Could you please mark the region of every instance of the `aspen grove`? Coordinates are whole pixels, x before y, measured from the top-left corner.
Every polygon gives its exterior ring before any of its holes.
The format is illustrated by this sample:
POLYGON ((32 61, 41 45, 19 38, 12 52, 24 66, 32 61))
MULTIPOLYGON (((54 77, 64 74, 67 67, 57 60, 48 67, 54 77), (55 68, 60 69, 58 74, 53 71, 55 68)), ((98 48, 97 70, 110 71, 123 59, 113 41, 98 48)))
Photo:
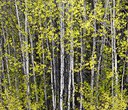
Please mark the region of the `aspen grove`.
POLYGON ((128 108, 128 0, 0 0, 0 110, 127 110, 128 108))

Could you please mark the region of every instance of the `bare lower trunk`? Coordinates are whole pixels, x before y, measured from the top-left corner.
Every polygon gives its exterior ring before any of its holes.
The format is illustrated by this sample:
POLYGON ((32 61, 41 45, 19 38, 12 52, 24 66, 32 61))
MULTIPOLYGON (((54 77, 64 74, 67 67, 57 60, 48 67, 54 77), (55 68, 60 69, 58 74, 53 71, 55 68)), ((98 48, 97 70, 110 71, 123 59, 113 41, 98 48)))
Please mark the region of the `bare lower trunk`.
MULTIPOLYGON (((71 53, 70 58, 70 69, 72 76, 71 74, 72 80, 72 90, 73 88, 72 93, 72 109, 75 110, 75 90, 74 77, 74 51, 73 47, 74 43, 72 42, 74 42, 72 34, 71 35, 71 45, 70 43, 71 46, 70 55, 71 53)), ((72 29, 70 30, 72 31, 72 29)), ((73 33, 74 32, 72 32, 72 33, 73 33)))
MULTIPOLYGON (((80 86, 81 84, 80 88, 82 88, 79 90, 82 90, 83 86, 83 72, 82 68, 83 64, 83 39, 81 37, 81 59, 80 70, 81 68, 80 73, 80 86)), ((83 94, 82 91, 80 91, 80 110, 82 110, 83 107, 82 102, 83 98, 83 94)))
MULTIPOLYGON (((55 49, 54 45, 55 46, 54 40, 54 36, 52 34, 51 38, 52 36, 52 52, 50 66, 51 64, 51 70, 52 68, 51 73, 51 82, 52 96, 53 106, 53 110, 56 110, 56 73, 55 60, 54 53, 55 55, 54 50, 55 52, 54 47, 55 49)), ((49 48, 48 41, 47 44, 50 52, 50 46, 49 48)), ((50 19, 51 21, 52 23, 52 18, 51 16, 50 19)), ((52 25, 50 26, 53 26, 53 23, 50 24, 52 25)), ((52 27, 51 28, 53 31, 53 27, 52 27)))
POLYGON ((70 104, 71 98, 70 100, 71 96, 71 71, 69 71, 69 74, 68 79, 69 77, 68 86, 68 110, 70 110, 70 104))
MULTIPOLYGON (((53 110, 55 110, 55 97, 54 84, 54 79, 53 75, 54 77, 52 67, 53 67, 52 63, 52 59, 50 62, 51 70, 51 84, 52 96, 52 102, 53 110)), ((47 41, 47 46, 49 53, 50 51, 50 46, 49 48, 48 38, 47 41)), ((51 56, 50 55, 50 57, 51 57, 51 56)))
MULTIPOLYGON (((53 73, 54 77, 53 75, 54 81, 54 110, 56 110, 56 88, 57 90, 56 85, 56 79, 57 81, 56 76, 56 69, 55 60, 54 53, 55 55, 54 50, 55 43, 54 45, 54 41, 53 39, 52 41, 52 59, 53 67, 52 65, 53 69, 53 73)), ((52 40, 53 38, 53 37, 52 35, 52 40)))
POLYGON ((125 65, 126 65, 124 60, 123 70, 121 83, 121 101, 123 98, 123 93, 124 85, 124 81, 125 69, 125 65))
MULTIPOLYGON (((68 90, 68 110, 70 110, 70 102, 71 98, 70 100, 71 96, 71 81, 72 83, 72 89, 73 87, 72 96, 72 106, 73 110, 75 109, 74 95, 75 93, 74 80, 74 56, 73 43, 73 37, 71 33, 71 37, 70 50, 70 64, 69 77, 68 90)), ((72 32, 72 29, 71 30, 72 32)))

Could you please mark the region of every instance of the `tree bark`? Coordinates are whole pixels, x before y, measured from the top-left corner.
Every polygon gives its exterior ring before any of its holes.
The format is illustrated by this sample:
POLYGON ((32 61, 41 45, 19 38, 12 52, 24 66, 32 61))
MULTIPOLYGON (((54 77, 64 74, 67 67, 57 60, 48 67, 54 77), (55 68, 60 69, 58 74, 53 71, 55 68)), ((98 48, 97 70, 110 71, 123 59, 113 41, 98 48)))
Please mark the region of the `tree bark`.
POLYGON ((54 48, 55 44, 53 39, 53 35, 52 38, 52 59, 53 67, 52 65, 53 73, 54 77, 53 75, 54 81, 54 110, 56 110, 56 88, 57 90, 56 85, 56 79, 57 81, 56 76, 56 68, 55 57, 54 54, 55 54, 54 50, 55 52, 54 48))
POLYGON ((116 35, 115 22, 116 11, 115 10, 116 5, 115 4, 115 0, 113 0, 113 46, 114 60, 115 60, 114 63, 115 63, 114 66, 115 77, 115 81, 116 89, 115 87, 116 92, 115 90, 116 94, 117 97, 117 90, 118 86, 117 88, 118 84, 118 79, 117 66, 117 58, 116 45, 116 35))
MULTIPOLYGON (((5 51, 4 55, 5 59, 6 69, 8 79, 8 83, 10 87, 11 85, 11 83, 10 80, 11 82, 10 78, 9 69, 8 62, 8 58, 7 54, 8 56, 7 46, 4 45, 4 53, 5 51)), ((2 22, 2 31, 4 44, 9 43, 7 41, 7 37, 5 33, 5 30, 2 22)))
MULTIPOLYGON (((51 56, 50 55, 51 61, 50 60, 51 73, 51 84, 52 96, 52 102, 53 110, 57 109, 55 107, 55 98, 54 85, 54 77, 52 67, 53 67, 52 60, 51 56)), ((50 52, 50 46, 49 48, 48 38, 47 40, 47 44, 48 52, 50 52)))
MULTIPOLYGON (((23 45, 24 47, 23 42, 24 39, 22 37, 22 35, 19 29, 18 32, 19 38, 21 51, 22 56, 23 70, 24 75, 25 73, 25 55, 23 49, 23 45)), ((15 0, 15 9, 16 13, 17 21, 19 28, 21 28, 20 19, 19 18, 19 14, 18 7, 16 3, 18 1, 15 0)))
MULTIPOLYGON (((91 85, 92 93, 93 95, 94 85, 94 81, 95 67, 95 63, 94 65, 95 60, 95 56, 96 42, 96 30, 97 32, 96 25, 96 19, 94 19, 94 30, 93 43, 92 57, 92 62, 91 75, 91 85)), ((96 11, 95 10, 97 2, 97 0, 93 0, 94 8, 94 16, 96 16, 96 11)))
POLYGON ((27 88, 27 92, 26 90, 27 94, 27 109, 30 110, 30 97, 29 99, 30 91, 29 78, 29 61, 28 48, 28 19, 27 15, 28 17, 27 11, 28 13, 28 7, 27 6, 28 2, 29 1, 25 0, 25 49, 26 47, 25 56, 25 70, 26 78, 27 86, 26 84, 27 88))
POLYGON ((34 49, 33 45, 33 41, 32 36, 30 32, 30 28, 29 30, 29 34, 30 40, 31 52, 31 56, 32 68, 33 78, 34 82, 34 86, 35 92, 36 102, 38 102, 38 96, 37 89, 36 76, 35 70, 34 67, 35 69, 34 60, 34 53, 33 49, 34 49))
MULTIPOLYGON (((44 94, 46 107, 46 110, 48 110, 48 102, 47 93, 46 80, 46 75, 45 68, 43 72, 44 85, 44 94)), ((42 57, 42 61, 43 59, 42 64, 45 65, 45 56, 43 51, 42 57)), ((42 38, 42 50, 44 50, 44 42, 42 38)))
POLYGON ((60 13, 61 16, 60 21, 60 58, 61 62, 60 69, 60 110, 63 110, 63 98, 64 84, 64 3, 60 3, 60 7, 62 10, 60 13))

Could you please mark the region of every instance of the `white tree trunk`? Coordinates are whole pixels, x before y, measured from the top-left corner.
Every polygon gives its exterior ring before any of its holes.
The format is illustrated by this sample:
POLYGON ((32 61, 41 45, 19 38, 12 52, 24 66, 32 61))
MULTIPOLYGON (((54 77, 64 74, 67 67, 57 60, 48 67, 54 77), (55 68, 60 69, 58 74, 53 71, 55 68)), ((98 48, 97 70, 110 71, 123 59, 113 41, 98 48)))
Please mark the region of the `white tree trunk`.
MULTIPOLYGON (((83 64, 83 57, 84 59, 83 54, 83 38, 81 38, 81 59, 80 70, 81 68, 80 73, 80 84, 81 86, 80 87, 82 91, 83 85, 82 87, 83 83, 83 72, 82 68, 83 64)), ((82 110, 83 107, 82 102, 83 98, 83 94, 81 90, 80 92, 80 110, 82 110)))
POLYGON ((60 14, 61 14, 60 23, 60 50, 61 48, 60 53, 61 64, 60 69, 60 110, 63 110, 63 97, 64 83, 64 3, 59 3, 62 5, 60 7, 62 10, 60 14))
POLYGON ((72 96, 72 109, 75 110, 75 90, 74 77, 74 51, 73 46, 74 48, 74 43, 72 42, 74 42, 73 37, 72 33, 73 35, 73 30, 71 25, 71 43, 69 44, 71 45, 70 49, 71 47, 70 52, 70 71, 72 75, 71 74, 72 80, 72 89, 73 87, 72 96))
MULTIPOLYGON (((52 63, 52 59, 50 62, 51 70, 51 84, 52 96, 52 102, 53 110, 55 110, 55 99, 54 86, 54 79, 53 75, 54 77, 52 67, 53 67, 52 63)), ((50 52, 50 48, 48 42, 48 38, 47 41, 47 47, 49 52, 50 52)), ((51 56, 50 55, 50 57, 51 57, 51 56)))
POLYGON ((54 110, 56 110, 56 71, 55 60, 54 53, 55 55, 54 50, 55 43, 54 45, 53 35, 52 37, 52 57, 53 69, 53 73, 54 77, 53 75, 54 81, 53 80, 54 84, 54 110))
MULTIPOLYGON (((22 58, 23 68, 23 72, 25 75, 25 55, 23 49, 23 45, 24 47, 23 43, 22 38, 23 40, 21 32, 19 31, 21 30, 17 30, 20 32, 18 32, 20 43, 21 53, 22 51, 21 55, 22 53, 22 58)), ((21 28, 19 16, 18 6, 17 8, 16 0, 15 1, 15 5, 16 11, 16 15, 19 28, 21 28)))
POLYGON ((29 61, 28 48, 28 20, 27 15, 28 17, 27 12, 28 11, 27 2, 29 1, 25 0, 25 49, 26 47, 25 56, 25 68, 26 72, 25 70, 27 84, 27 104, 28 108, 26 109, 30 110, 30 98, 29 100, 30 91, 29 78, 29 61))
POLYGON ((113 0, 113 44, 114 42, 113 46, 114 58, 115 62, 114 60, 115 65, 114 63, 115 68, 114 66, 115 76, 116 89, 115 93, 116 91, 116 96, 117 94, 117 89, 118 83, 118 79, 117 66, 117 59, 116 46, 116 34, 115 23, 115 19, 116 13, 115 8, 116 4, 115 6, 115 0, 113 0))
POLYGON ((110 4, 110 15, 111 19, 110 18, 111 24, 111 37, 112 35, 111 44, 112 48, 111 46, 112 50, 112 96, 114 96, 114 58, 113 47, 114 49, 113 42, 114 42, 113 39, 113 30, 112 17, 112 9, 111 8, 112 8, 110 4))

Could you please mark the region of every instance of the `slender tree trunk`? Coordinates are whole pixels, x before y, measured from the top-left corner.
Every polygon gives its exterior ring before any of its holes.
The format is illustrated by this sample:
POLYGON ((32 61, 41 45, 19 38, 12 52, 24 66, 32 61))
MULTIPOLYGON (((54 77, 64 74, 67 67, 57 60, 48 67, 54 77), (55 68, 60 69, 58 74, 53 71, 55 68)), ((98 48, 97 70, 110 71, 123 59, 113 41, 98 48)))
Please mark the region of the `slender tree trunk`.
POLYGON ((5 39, 6 39, 5 42, 7 42, 7 46, 5 50, 6 54, 7 54, 9 55, 5 57, 6 59, 6 65, 7 73, 9 81, 9 86, 11 86, 11 79, 10 75, 9 66, 8 56, 12 55, 11 54, 10 49, 10 45, 8 41, 9 41, 8 35, 8 31, 6 27, 5 32, 5 36, 6 34, 5 39))
POLYGON ((25 56, 25 68, 26 72, 25 70, 27 84, 27 104, 28 108, 26 109, 30 110, 30 98, 29 100, 30 91, 29 78, 29 61, 28 48, 28 20, 27 15, 28 17, 27 12, 28 10, 27 5, 28 1, 26 0, 25 1, 25 49, 26 47, 25 56))
MULTIPOLYGON (((0 40, 1 45, 0 46, 1 48, 0 49, 1 63, 1 82, 3 85, 3 89, 1 90, 6 91, 7 90, 6 83, 3 81, 7 79, 5 79, 5 75, 4 62, 4 52, 3 51, 4 47, 3 49, 4 45, 4 38, 2 36, 0 40)), ((1 93, 2 93, 2 92, 1 91, 1 93)))
MULTIPOLYGON (((73 73, 74 69, 73 71, 74 65, 74 60, 73 62, 74 58, 73 60, 74 53, 73 46, 73 39, 72 32, 71 33, 70 46, 70 65, 69 76, 68 89, 68 110, 70 110, 71 94, 71 83, 72 81, 72 85, 73 89, 74 89, 73 85, 74 87, 74 77, 73 79, 74 74, 73 76, 74 72, 73 73)), ((72 92, 72 99, 74 98, 74 90, 72 92)), ((74 106, 73 102, 74 104, 73 100, 74 101, 73 99, 72 102, 73 105, 72 106, 72 108, 75 108, 73 107, 74 106)), ((71 30, 72 31, 72 27, 71 30)))
MULTIPOLYGON (((80 83, 81 87, 80 85, 81 90, 82 90, 83 86, 83 72, 82 68, 83 64, 83 57, 84 59, 83 54, 83 38, 81 38, 81 60, 80 69, 81 67, 80 74, 80 83)), ((83 94, 80 90, 80 110, 82 110, 83 107, 82 102, 83 98, 83 94)))
MULTIPOLYGON (((83 42, 84 44, 84 39, 82 35, 81 40, 81 54, 80 67, 80 87, 82 91, 83 85, 83 69, 82 66, 83 68, 84 54, 84 47, 83 42)), ((82 106, 83 102, 83 94, 81 90, 80 92, 80 110, 83 110, 83 104, 82 106)), ((86 15, 86 0, 84 0, 84 17, 83 15, 84 20, 83 18, 84 22, 86 22, 86 18, 87 20, 86 15)), ((83 36, 86 32, 85 28, 84 30, 83 28, 83 34, 82 32, 83 36)))
POLYGON ((126 65, 124 60, 123 70, 121 83, 121 101, 123 97, 123 94, 124 84, 124 80, 125 70, 125 65, 126 65))
MULTIPOLYGON (((123 95, 124 86, 124 79, 125 73, 128 73, 125 71, 128 71, 128 61, 126 57, 124 60, 123 71, 121 83, 121 101, 123 98, 124 93, 123 95)), ((128 48, 125 53, 126 55, 127 57, 128 55, 128 48)), ((126 37, 127 43, 128 45, 128 34, 126 37)), ((126 28, 128 31, 128 24, 127 22, 126 28)), ((128 74, 126 77, 126 81, 127 83, 128 74)))
POLYGON ((53 39, 53 35, 52 38, 52 59, 53 67, 52 65, 53 73, 54 77, 53 75, 54 81, 54 110, 56 110, 56 79, 57 81, 56 76, 56 67, 55 58, 54 53, 55 55, 54 48, 55 44, 53 39))
MULTIPOLYGON (((18 96, 18 90, 19 92, 18 87, 18 75, 16 69, 15 71, 15 82, 16 94, 17 98, 18 96)), ((16 43, 14 37, 12 37, 13 47, 14 45, 13 49, 14 47, 14 55, 15 61, 14 59, 14 64, 16 64, 16 57, 17 59, 16 54, 16 43)))
MULTIPOLYGON (((102 43, 100 49, 100 53, 98 61, 97 75, 96 87, 97 89, 97 108, 98 106, 98 94, 99 80, 99 76, 101 68, 101 63, 103 50, 105 43, 105 33, 103 33, 102 39, 102 43)), ((105 3, 105 10, 104 21, 106 19, 107 13, 107 9, 109 0, 106 0, 105 3)), ((106 26, 106 22, 103 22, 104 29, 106 26)))
POLYGON ((69 74, 68 79, 69 77, 68 86, 68 110, 70 110, 70 106, 71 96, 71 71, 70 69, 69 74))
MULTIPOLYGON (((95 64, 94 63, 95 62, 95 49, 96 49, 96 31, 98 30, 96 29, 96 19, 94 20, 94 34, 95 34, 95 36, 93 36, 93 50, 92 50, 91 89, 92 89, 92 93, 94 89, 94 73, 95 73, 95 69, 94 68, 95 68, 95 64)), ((97 4, 97 0, 93 0, 93 4, 94 4, 94 16, 96 16, 96 11, 95 12, 96 4, 97 4)), ((93 93, 92 94, 93 94, 93 93)))
MULTIPOLYGON (((8 59, 7 54, 8 54, 6 45, 4 48, 5 54, 5 58, 6 70, 8 79, 8 83, 10 87, 11 85, 11 81, 10 83, 11 80, 10 79, 9 68, 8 63, 8 59)), ((6 37, 4 27, 2 22, 2 31, 4 42, 5 45, 7 42, 7 38, 6 37)))
MULTIPOLYGON (((72 80, 72 90, 73 88, 72 93, 72 109, 75 110, 75 86, 74 82, 75 84, 74 79, 74 47, 73 49, 74 45, 73 34, 73 28, 71 25, 71 42, 70 45, 71 45, 70 49, 71 47, 70 52, 70 71, 72 75, 71 74, 72 80)), ((73 19, 72 17, 71 19, 73 19)))
MULTIPOLYGON (((55 110, 55 98, 54 85, 54 77, 52 67, 53 67, 52 62, 52 58, 50 62, 51 70, 51 84, 52 96, 52 102, 53 110, 55 110)), ((49 48, 48 38, 47 40, 47 44, 48 52, 50 52, 50 46, 49 48)), ((51 57, 51 56, 50 55, 50 57, 51 57)))
POLYGON ((98 61, 97 75, 96 84, 97 93, 96 96, 97 94, 97 99, 96 104, 97 102, 97 108, 98 106, 98 94, 99 82, 99 78, 101 67, 101 62, 103 49, 105 40, 104 39, 104 35, 102 38, 102 43, 100 49, 100 53, 98 61))
POLYGON ((60 6, 62 10, 60 13, 61 16, 60 21, 60 58, 61 62, 60 71, 60 110, 63 110, 63 98, 64 84, 64 3, 60 3, 60 6))
POLYGON ((38 97, 37 88, 36 77, 35 71, 34 67, 35 69, 34 60, 34 53, 33 49, 34 49, 33 45, 33 41, 32 36, 30 32, 30 28, 29 30, 30 41, 31 49, 31 54, 32 68, 33 78, 34 82, 34 86, 35 92, 36 102, 38 102, 38 97))
MULTIPOLYGON (((43 90, 44 88, 44 96, 45 102, 44 100, 45 104, 46 110, 48 110, 48 102, 47 89, 46 75, 46 71, 44 67, 43 70, 43 79, 44 83, 43 81, 44 85, 43 83, 44 87, 43 90)), ((41 38, 42 43, 41 46, 43 53, 42 51, 42 55, 40 59, 40 63, 42 63, 42 65, 46 65, 45 62, 45 57, 46 57, 44 52, 46 51, 44 51, 45 49, 44 45, 45 47, 44 40, 45 39, 41 38)), ((41 15, 40 14, 39 19, 40 29, 42 26, 41 15)), ((43 0, 42 3, 44 3, 43 0)), ((43 34, 42 31, 41 34, 43 34)))
POLYGON ((2 75, 3 77, 2 72, 2 56, 3 58, 2 53, 2 36, 0 39, 0 101, 2 104, 2 75))
MULTIPOLYGON (((46 110, 48 110, 48 102, 47 93, 46 80, 46 75, 45 68, 43 72, 44 85, 44 94, 46 107, 46 110)), ((43 51, 42 58, 43 62, 42 60, 43 65, 45 65, 45 56, 43 51)), ((44 42, 42 38, 42 49, 44 52, 44 42)))
POLYGON ((117 65, 117 60, 116 45, 116 37, 115 22, 115 13, 116 15, 115 10, 115 0, 113 0, 113 10, 110 10, 111 22, 111 28, 112 42, 112 71, 113 75, 112 80, 112 96, 114 96, 114 93, 117 97, 117 90, 118 86, 117 88, 118 84, 118 80, 117 65), (115 88, 114 86, 114 77, 115 79, 115 88), (115 92, 114 90, 115 89, 115 92))
POLYGON ((112 98, 114 95, 114 52, 113 51, 114 47, 113 42, 114 44, 113 35, 113 30, 112 17, 112 13, 111 4, 110 7, 110 14, 111 20, 110 18, 111 22, 111 34, 112 38, 111 42, 112 48, 111 46, 112 50, 112 98))
MULTIPOLYGON (((70 110, 71 109, 71 105, 70 104, 71 104, 71 79, 72 79, 72 70, 71 69, 72 69, 72 66, 71 66, 72 64, 71 63, 72 61, 71 60, 72 60, 72 57, 71 56, 73 56, 71 55, 72 53, 71 53, 71 43, 70 43, 70 67, 69 67, 69 70, 68 69, 69 73, 68 73, 68 103, 67 102, 68 110, 70 110)), ((68 11, 71 8, 71 4, 70 3, 68 4, 67 12, 69 15, 70 13, 68 13, 68 11)), ((70 21, 71 20, 69 16, 68 19, 70 21)), ((70 28, 70 27, 69 27, 70 28)), ((71 33, 70 33, 71 34, 71 33)), ((70 36, 71 37, 71 36, 70 36)), ((71 40, 71 39, 70 39, 71 40)), ((71 42, 71 41, 70 41, 71 42)))
POLYGON ((115 77, 116 89, 115 87, 116 92, 115 90, 116 94, 117 97, 117 93, 118 89, 117 91, 118 87, 117 88, 118 84, 118 79, 117 66, 117 59, 116 46, 116 35, 115 22, 115 17, 116 15, 115 6, 116 8, 115 4, 115 0, 113 0, 113 47, 114 45, 113 49, 114 55, 114 61, 115 59, 114 63, 116 63, 114 65, 115 77))
MULTIPOLYGON (((23 70, 24 75, 25 73, 25 55, 23 49, 23 45, 24 47, 23 43, 22 39, 23 41, 22 35, 20 31, 21 30, 17 30, 20 32, 18 32, 20 44, 21 52, 22 56, 23 70)), ((15 7, 17 20, 19 28, 21 28, 19 16, 19 13, 18 8, 16 2, 18 1, 15 0, 15 7)))
MULTIPOLYGON (((74 51, 73 46, 74 48, 74 44, 73 41, 74 43, 73 36, 73 26, 72 25, 73 25, 71 22, 71 27, 69 28, 71 28, 70 39, 70 64, 69 77, 68 92, 68 110, 70 110, 70 104, 71 98, 70 100, 71 96, 71 82, 72 84, 72 109, 74 110, 75 108, 75 92, 74 77, 74 51)), ((70 20, 72 23, 73 19, 73 14, 71 11, 71 15, 70 20)), ((68 4, 71 5, 69 7, 73 8, 72 4, 68 4)))
MULTIPOLYGON (((52 51, 51 55, 52 53, 51 58, 51 62, 50 62, 52 70, 51 71, 51 86, 52 92, 52 96, 53 100, 52 98, 53 102, 53 110, 56 110, 56 73, 55 60, 54 53, 55 55, 54 50, 55 52, 54 47, 55 49, 54 45, 55 47, 54 39, 54 35, 52 35, 52 51)), ((52 16, 51 18, 50 16, 51 24, 51 30, 53 30, 52 16)), ((50 48, 49 46, 49 50, 50 52, 50 48)))

